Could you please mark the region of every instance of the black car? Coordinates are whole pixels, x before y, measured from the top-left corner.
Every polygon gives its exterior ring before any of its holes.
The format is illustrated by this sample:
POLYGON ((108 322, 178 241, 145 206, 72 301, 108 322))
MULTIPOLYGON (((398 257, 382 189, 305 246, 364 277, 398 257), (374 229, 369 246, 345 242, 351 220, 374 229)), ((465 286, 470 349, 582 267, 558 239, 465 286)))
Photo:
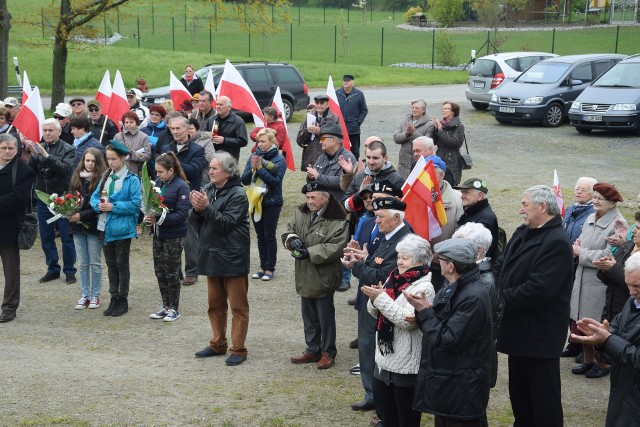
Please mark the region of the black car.
MULTIPOLYGON (((294 111, 305 110, 309 102, 308 87, 303 77, 294 65, 286 63, 262 62, 243 62, 233 64, 249 86, 261 108, 271 105, 274 95, 279 85, 284 106, 285 119, 289 120, 294 111)), ((153 89, 143 95, 142 103, 147 106, 156 103, 160 103, 170 98, 170 86, 166 86, 153 89)), ((210 68, 217 88, 224 69, 224 64, 209 64, 195 72, 205 83, 210 68)))

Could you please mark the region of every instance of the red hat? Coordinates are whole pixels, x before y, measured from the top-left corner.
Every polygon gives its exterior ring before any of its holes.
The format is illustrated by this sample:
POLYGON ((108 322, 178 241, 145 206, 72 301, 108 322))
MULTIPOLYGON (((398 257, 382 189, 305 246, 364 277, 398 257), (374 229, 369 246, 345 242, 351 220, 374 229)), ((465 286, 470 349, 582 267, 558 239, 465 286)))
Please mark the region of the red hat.
POLYGON ((593 186, 593 190, 603 196, 606 200, 616 202, 623 202, 623 198, 614 185, 606 183, 597 183, 593 186))
POLYGON ((166 114, 167 114, 165 108, 160 105, 156 104, 149 106, 149 111, 151 112, 155 112, 160 114, 162 118, 165 118, 166 114))

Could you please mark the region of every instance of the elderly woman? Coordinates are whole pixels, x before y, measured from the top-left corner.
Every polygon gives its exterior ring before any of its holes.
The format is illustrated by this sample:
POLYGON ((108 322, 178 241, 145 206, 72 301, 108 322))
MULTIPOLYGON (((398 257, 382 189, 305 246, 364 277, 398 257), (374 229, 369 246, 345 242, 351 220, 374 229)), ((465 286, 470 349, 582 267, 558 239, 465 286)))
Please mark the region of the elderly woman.
POLYGON ((418 99, 411 102, 411 113, 403 119, 396 134, 393 135, 394 142, 401 145, 399 155, 399 161, 397 167, 398 172, 406 179, 410 173, 413 159, 413 149, 412 144, 414 139, 423 136, 427 136, 432 137, 435 130, 433 122, 427 112, 427 106, 425 100, 418 99))
POLYGON ((382 415, 383 426, 420 426, 421 413, 412 408, 415 384, 420 362, 422 332, 416 326, 414 321, 408 321, 414 316, 415 310, 405 297, 403 290, 412 295, 424 296, 430 304, 433 300, 435 294, 428 272, 433 256, 429 242, 414 234, 408 234, 396 245, 397 257, 397 267, 391 272, 384 285, 361 286, 361 292, 369 298, 367 306, 368 312, 374 317, 378 319, 376 337, 375 359, 377 367, 374 374, 374 397, 376 407, 382 415))
POLYGON ((567 208, 563 220, 563 225, 567 233, 572 244, 577 240, 581 233, 583 225, 588 216, 594 212, 592 200, 593 190, 593 185, 597 183, 596 179, 589 177, 582 177, 577 180, 574 190, 574 203, 567 208))
MULTIPOLYGON (((278 148, 280 151, 283 147, 286 139, 287 131, 286 127, 283 121, 279 120, 278 111, 273 107, 266 107, 262 110, 265 120, 266 127, 274 130, 278 148)), ((255 152, 258 145, 258 133, 265 127, 256 127, 250 134, 251 141, 257 142, 252 149, 252 152, 255 152)))
POLYGON ((433 122, 435 129, 435 133, 433 136, 434 142, 437 147, 436 155, 443 159, 447 167, 445 178, 452 185, 458 185, 461 179, 460 153, 460 149, 465 140, 464 126, 459 120, 460 106, 452 101, 443 103, 441 111, 442 115, 441 119, 434 118, 433 122))
POLYGON ((228 366, 238 366, 246 360, 247 354, 245 343, 249 323, 248 282, 250 243, 248 213, 248 200, 240 180, 237 162, 232 155, 224 151, 216 151, 209 165, 210 182, 202 191, 191 191, 190 200, 193 207, 189 215, 189 221, 199 229, 198 274, 207 276, 208 286, 208 315, 213 335, 208 346, 194 354, 201 358, 223 355, 227 353, 227 310, 230 305, 232 313, 230 356, 225 361, 228 366))
MULTIPOLYGON (((615 234, 614 228, 617 221, 627 225, 626 221, 618 211, 616 204, 623 201, 622 197, 613 185, 605 183, 598 183, 593 186, 594 193, 592 199, 595 212, 588 217, 584 223, 580 237, 573 245, 574 256, 579 257, 572 293, 570 317, 573 323, 585 317, 595 319, 601 317, 606 295, 606 286, 598 279, 597 274, 598 269, 593 262, 604 257, 610 258, 611 253, 606 238, 615 234)), ((597 378, 609 374, 608 368, 603 369, 595 363, 594 347, 583 343, 584 361, 580 366, 572 369, 573 374, 584 375, 588 378, 597 378)), ((581 333, 572 322, 572 332, 579 335, 581 333)))
POLYGON ((125 163, 129 171, 134 174, 140 176, 143 163, 150 160, 152 152, 151 145, 147 134, 138 129, 140 120, 136 113, 132 111, 128 111, 122 115, 123 131, 115 135, 114 139, 125 144, 130 149, 130 153, 125 163))

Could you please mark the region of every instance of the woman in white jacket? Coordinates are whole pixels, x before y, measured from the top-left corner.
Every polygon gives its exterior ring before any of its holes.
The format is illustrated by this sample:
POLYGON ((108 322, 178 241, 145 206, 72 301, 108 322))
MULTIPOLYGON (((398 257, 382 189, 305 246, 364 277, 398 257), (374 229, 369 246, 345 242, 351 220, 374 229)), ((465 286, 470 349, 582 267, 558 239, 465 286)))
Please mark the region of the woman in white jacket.
POLYGON ((413 320, 414 310, 403 295, 403 291, 416 295, 424 295, 428 301, 432 302, 435 295, 428 271, 433 256, 429 243, 419 236, 412 234, 402 239, 397 245, 397 268, 392 271, 384 285, 364 286, 360 289, 369 299, 367 308, 371 315, 378 318, 375 357, 377 368, 374 373, 374 399, 378 413, 383 413, 382 424, 386 427, 400 426, 411 427, 420 425, 421 413, 412 408, 415 382, 419 366, 421 353, 422 333, 413 320))

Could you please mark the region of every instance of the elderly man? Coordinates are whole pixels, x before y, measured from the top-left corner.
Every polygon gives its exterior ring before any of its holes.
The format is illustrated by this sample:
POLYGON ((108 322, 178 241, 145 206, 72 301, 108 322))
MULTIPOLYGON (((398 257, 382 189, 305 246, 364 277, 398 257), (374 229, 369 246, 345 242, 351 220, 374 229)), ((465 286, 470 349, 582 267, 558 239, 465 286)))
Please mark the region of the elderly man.
POLYGON ((197 120, 199 125, 199 129, 204 132, 211 132, 214 127, 214 123, 216 116, 216 111, 213 107, 212 100, 213 102, 213 96, 210 92, 205 90, 198 94, 197 102, 197 106, 191 114, 190 118, 197 120))
POLYGON ((69 106, 71 104, 73 117, 87 117, 86 106, 86 104, 84 98, 80 97, 73 97, 69 102, 69 106))
POLYGON ((21 108, 21 106, 18 100, 14 97, 8 97, 4 99, 4 107, 10 111, 11 117, 10 122, 13 122, 21 108))
POLYGON ((342 131, 339 125, 331 123, 326 123, 322 128, 320 134, 320 142, 323 153, 316 161, 314 165, 307 165, 307 182, 317 181, 330 192, 337 201, 341 201, 343 197, 344 193, 340 185, 340 179, 344 171, 339 162, 340 158, 352 164, 356 164, 357 160, 354 155, 343 147, 342 142, 342 131))
POLYGON ((316 362, 317 369, 328 369, 334 365, 337 352, 336 345, 336 332, 335 311, 333 298, 342 274, 340 258, 349 238, 349 227, 345 212, 338 201, 330 195, 327 188, 321 182, 315 181, 304 186, 302 190, 307 201, 296 209, 282 237, 284 247, 290 251, 295 260, 295 279, 296 291, 301 298, 301 308, 304 330, 306 349, 301 355, 291 357, 291 363, 299 364, 316 362))
POLYGON ((640 402, 637 398, 638 386, 640 379, 640 362, 637 356, 640 351, 640 253, 635 253, 628 258, 624 267, 624 275, 630 297, 621 312, 612 321, 610 325, 606 319, 601 323, 597 320, 589 318, 580 319, 577 323, 580 331, 586 335, 582 336, 571 334, 572 338, 580 343, 600 346, 601 351, 612 359, 611 382, 606 421, 605 427, 623 427, 637 425, 640 418, 640 402))
POLYGON ((132 88, 126 95, 128 104, 131 110, 136 114, 139 119, 140 123, 137 127, 141 129, 148 125, 149 117, 149 109, 145 106, 141 104, 142 96, 142 92, 136 88, 132 88))
POLYGON ((240 180, 237 162, 228 152, 217 152, 211 161, 209 170, 210 182, 203 190, 191 190, 190 200, 193 207, 189 216, 190 222, 198 227, 201 236, 198 253, 198 272, 207 276, 208 286, 208 314, 213 335, 208 346, 195 353, 196 357, 203 358, 227 354, 227 341, 226 337, 228 304, 231 308, 232 314, 230 355, 225 362, 227 366, 237 366, 245 361, 248 353, 245 344, 249 321, 248 280, 250 253, 250 243, 248 210, 249 204, 240 180))
POLYGON ((351 147, 351 151, 357 159, 359 159, 360 139, 360 127, 368 114, 368 110, 364 94, 354 86, 354 76, 349 74, 343 75, 343 86, 335 92, 347 130, 351 147))
POLYGON ((412 144, 413 155, 412 170, 419 158, 424 157, 426 158, 430 156, 435 155, 435 148, 433 139, 427 136, 422 136, 415 139, 412 144))
POLYGON ((492 242, 485 255, 490 258, 491 263, 495 262, 498 246, 499 227, 497 218, 491 207, 487 198, 488 188, 487 182, 477 178, 470 178, 461 185, 452 187, 461 191, 461 200, 464 212, 457 222, 458 227, 471 222, 482 224, 491 232, 492 242))
POLYGON ((61 127, 61 132, 60 139, 69 144, 72 145, 74 141, 74 137, 71 131, 70 121, 72 114, 72 108, 69 104, 63 103, 58 103, 53 115, 54 119, 58 120, 61 127))
MULTIPOLYGON (((46 193, 62 195, 68 190, 73 170, 75 151, 73 146, 69 145, 60 139, 61 129, 59 122, 53 118, 44 120, 42 125, 43 143, 26 140, 31 152, 31 156, 28 163, 36 175, 35 189, 46 193)), ((66 277, 66 283, 71 284, 76 283, 74 263, 76 259, 75 247, 69 223, 66 218, 61 218, 49 224, 46 223, 53 215, 46 204, 38 199, 37 208, 41 246, 44 253, 47 266, 47 273, 39 279, 42 284, 60 278, 59 256, 56 244, 56 228, 59 232, 62 244, 63 265, 62 270, 66 277)))
POLYGON ((498 335, 497 350, 508 355, 509 375, 509 392, 515 421, 514 425, 548 427, 563 426, 559 356, 562 350, 569 322, 570 301, 573 282, 573 250, 563 226, 556 197, 552 189, 539 184, 524 191, 520 211, 524 224, 517 228, 507 245, 504 252, 497 260, 493 269, 496 281, 503 294, 505 304, 503 319, 498 335))
POLYGON ((1 308, 0 323, 12 321, 15 317, 20 300, 20 255, 18 245, 18 230, 23 218, 25 210, 31 201, 31 195, 35 174, 26 164, 19 160, 18 153, 18 142, 12 134, 0 134, 0 255, 4 277, 4 294, 1 308))
POLYGON ((217 116, 213 125, 213 136, 212 140, 216 150, 217 151, 221 150, 230 153, 237 161, 239 158, 240 149, 248 145, 248 138, 246 126, 242 118, 232 111, 232 103, 231 99, 225 96, 220 96, 217 100, 216 112, 217 116))
MULTIPOLYGON (((352 270, 354 275, 359 278, 359 287, 376 285, 384 282, 396 266, 397 260, 396 244, 412 231, 404 222, 404 211, 407 205, 395 197, 390 197, 386 194, 379 193, 382 189, 374 189, 372 208, 374 212, 377 231, 373 237, 373 229, 366 235, 360 237, 363 243, 362 248, 358 242, 353 241, 347 246, 342 262, 344 266, 352 270), (375 245, 375 249, 368 246, 379 235, 379 240, 375 245)), ((361 379, 365 393, 364 400, 352 404, 352 409, 361 411, 374 409, 373 378, 375 363, 375 335, 377 319, 370 316, 366 308, 367 299, 359 295, 358 318, 358 345, 360 372, 361 379)), ((379 187, 378 183, 373 187, 379 187)))
MULTIPOLYGON (((93 135, 102 145, 106 147, 119 131, 113 120, 102 114, 102 107, 100 102, 94 99, 87 103, 88 114, 91 124, 91 130, 93 135)), ((119 121, 119 118, 115 119, 119 121)))
POLYGON ((430 305, 424 295, 418 296, 403 291, 404 295, 416 310, 415 320, 423 333, 421 360, 415 389, 414 408, 435 415, 435 426, 451 426, 480 427, 486 418, 486 407, 488 403, 491 365, 492 331, 491 305, 488 293, 481 283, 480 272, 476 263, 476 247, 472 241, 453 238, 434 245, 434 252, 437 253, 442 273, 447 280, 430 305))
POLYGON ((315 106, 315 112, 307 112, 307 119, 302 122, 296 141, 299 146, 303 148, 301 164, 301 171, 306 172, 308 164, 313 166, 322 153, 322 150, 319 138, 321 127, 328 123, 340 125, 340 121, 337 115, 333 114, 329 109, 329 97, 325 94, 314 96, 315 106))

